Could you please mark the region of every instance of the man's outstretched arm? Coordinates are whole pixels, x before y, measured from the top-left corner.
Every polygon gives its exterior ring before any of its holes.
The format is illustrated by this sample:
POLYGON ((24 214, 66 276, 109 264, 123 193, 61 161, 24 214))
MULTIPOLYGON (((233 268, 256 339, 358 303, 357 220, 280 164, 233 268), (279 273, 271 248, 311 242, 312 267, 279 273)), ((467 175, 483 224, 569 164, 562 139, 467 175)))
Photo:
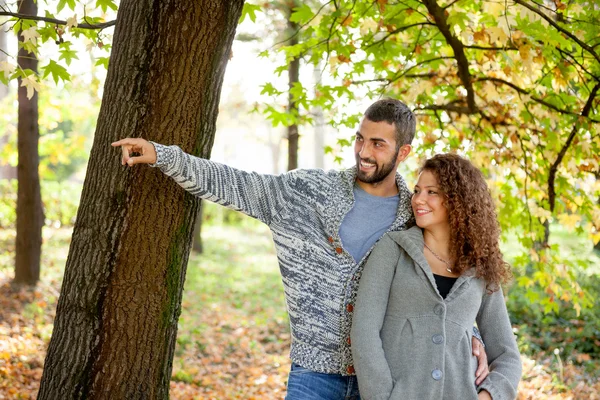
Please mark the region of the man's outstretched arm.
POLYGON ((241 212, 269 224, 290 199, 296 197, 290 192, 296 175, 288 173, 276 176, 245 172, 219 163, 193 156, 184 152, 178 146, 166 146, 152 143, 140 138, 127 138, 111 144, 115 147, 121 147, 122 153, 121 164, 131 166, 138 164, 153 164, 191 194, 241 212))

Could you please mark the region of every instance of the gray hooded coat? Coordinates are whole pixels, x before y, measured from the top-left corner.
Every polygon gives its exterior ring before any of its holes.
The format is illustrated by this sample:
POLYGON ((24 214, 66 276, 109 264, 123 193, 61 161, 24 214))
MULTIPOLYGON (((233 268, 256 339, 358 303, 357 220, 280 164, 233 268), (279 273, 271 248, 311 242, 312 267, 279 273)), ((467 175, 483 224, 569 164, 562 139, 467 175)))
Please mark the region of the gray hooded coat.
POLYGON ((415 226, 407 231, 387 233, 378 243, 367 261, 360 281, 351 334, 352 351, 362 400, 415 399, 443 399, 454 400, 477 399, 478 390, 486 389, 494 400, 515 399, 522 369, 518 348, 514 337, 501 290, 488 294, 484 280, 474 277, 474 269, 468 271, 458 278, 447 297, 443 299, 437 290, 432 272, 423 254, 424 242, 421 229, 415 226), (478 388, 474 383, 477 363, 471 348, 472 328, 475 320, 483 337, 490 366, 490 374, 478 388))

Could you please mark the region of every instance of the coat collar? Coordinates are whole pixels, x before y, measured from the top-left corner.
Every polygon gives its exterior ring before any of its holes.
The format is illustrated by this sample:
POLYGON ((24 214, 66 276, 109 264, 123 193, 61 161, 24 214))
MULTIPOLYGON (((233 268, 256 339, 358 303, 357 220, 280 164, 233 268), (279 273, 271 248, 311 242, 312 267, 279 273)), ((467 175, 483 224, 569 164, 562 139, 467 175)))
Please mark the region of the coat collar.
MULTIPOLYGON (((430 283, 436 294, 440 297, 431 268, 428 263, 424 255, 424 240, 422 230, 416 225, 405 231, 390 232, 389 235, 410 257, 414 261, 417 272, 421 271, 420 276, 430 283)), ((457 280, 445 300, 445 302, 450 301, 458 296, 469 286, 470 280, 475 277, 475 268, 470 268, 461 275, 457 280)))

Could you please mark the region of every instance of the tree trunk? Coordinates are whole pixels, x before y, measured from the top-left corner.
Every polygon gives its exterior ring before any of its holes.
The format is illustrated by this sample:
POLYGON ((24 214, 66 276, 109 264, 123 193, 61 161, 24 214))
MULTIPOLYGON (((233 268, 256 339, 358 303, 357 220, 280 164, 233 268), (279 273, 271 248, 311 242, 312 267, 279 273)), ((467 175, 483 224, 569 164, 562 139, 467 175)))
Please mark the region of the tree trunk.
MULTIPOLYGON (((321 106, 313 108, 314 122, 314 168, 324 169, 325 141, 325 120, 321 106)), ((313 66, 313 78, 315 87, 321 84, 321 64, 319 63, 313 66)))
MULTIPOLYGON (((18 159, 17 174, 18 184, 16 236, 15 282, 34 285, 39 279, 42 238, 42 229, 44 218, 41 197, 40 181, 38 168, 39 164, 38 143, 39 139, 38 118, 38 93, 34 92, 33 97, 28 100, 26 88, 21 86, 21 81, 19 77, 18 86, 18 159)), ((37 59, 35 55, 21 48, 18 53, 18 62, 20 69, 37 71, 37 59)), ((18 5, 19 13, 30 15, 37 15, 37 6, 34 0, 19 0, 18 5)), ((24 40, 19 31, 19 41, 24 40)))
MULTIPOLYGON (((594 247, 593 250, 597 252, 600 252, 600 239, 598 242, 594 243, 594 247)), ((600 172, 599 170, 596 174, 596 180, 600 180, 600 172)), ((600 196, 597 200, 597 204, 600 208, 600 196)))
MULTIPOLYGON (((299 82, 299 72, 300 62, 299 58, 293 58, 289 63, 288 68, 289 82, 288 105, 288 113, 294 116, 298 117, 298 106, 292 95, 292 89, 295 83, 299 82)), ((295 123, 287 127, 288 135, 288 170, 292 170, 298 168, 298 151, 299 133, 298 124, 295 123)), ((290 36, 294 35, 287 44, 291 46, 298 44, 298 34, 296 34, 299 29, 299 25, 296 23, 291 21, 290 18, 292 11, 292 7, 290 7, 288 15, 288 31, 290 36)), ((291 2, 295 7, 296 2, 295 0, 291 2)))
POLYGON ((47 353, 38 399, 167 399, 184 278, 199 202, 156 169, 145 166, 131 168, 120 166, 120 150, 111 148, 110 142, 125 137, 142 137, 167 144, 177 144, 186 152, 208 157, 213 143, 223 75, 244 0, 121 0, 103 99, 68 258, 52 336, 47 353))
POLYGON ((203 254, 202 226, 203 220, 202 215, 203 209, 202 202, 200 205, 195 224, 193 236, 193 251, 199 254, 203 254))

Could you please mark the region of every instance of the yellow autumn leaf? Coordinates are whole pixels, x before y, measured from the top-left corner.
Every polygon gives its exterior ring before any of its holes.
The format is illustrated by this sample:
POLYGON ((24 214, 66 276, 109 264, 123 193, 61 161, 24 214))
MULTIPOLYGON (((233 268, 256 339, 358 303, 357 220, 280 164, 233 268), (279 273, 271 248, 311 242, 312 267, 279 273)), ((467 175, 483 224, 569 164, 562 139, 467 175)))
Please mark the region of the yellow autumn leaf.
POLYGON ((573 229, 581 220, 581 216, 576 214, 562 214, 558 216, 559 223, 563 226, 568 227, 566 228, 573 229))
POLYGON ((486 81, 483 86, 483 95, 484 93, 486 99, 490 101, 499 99, 499 95, 496 89, 496 87, 492 82, 488 81, 486 81))
POLYGON ((32 74, 29 75, 22 79, 21 85, 22 87, 26 87, 27 91, 27 98, 30 99, 33 97, 34 91, 39 91, 41 87, 39 81, 38 81, 36 76, 32 74))
POLYGON ((503 28, 497 27, 489 27, 485 29, 489 36, 491 44, 498 43, 502 45, 506 44, 508 37, 506 33, 503 28))
POLYGON ((36 44, 38 38, 41 38, 41 36, 37 30, 37 26, 34 26, 22 31, 23 41, 24 43, 31 42, 32 44, 36 44))
POLYGON ((71 31, 73 27, 77 27, 78 26, 77 15, 76 13, 74 16, 67 19, 67 28, 71 31))
POLYGON ((370 19, 365 19, 361 22, 359 30, 360 30, 361 35, 367 35, 368 33, 372 33, 376 32, 378 27, 378 23, 374 20, 369 18, 370 19))
POLYGON ((499 17, 503 15, 505 10, 505 7, 503 2, 483 2, 483 7, 482 9, 483 13, 488 14, 494 17, 499 17))

